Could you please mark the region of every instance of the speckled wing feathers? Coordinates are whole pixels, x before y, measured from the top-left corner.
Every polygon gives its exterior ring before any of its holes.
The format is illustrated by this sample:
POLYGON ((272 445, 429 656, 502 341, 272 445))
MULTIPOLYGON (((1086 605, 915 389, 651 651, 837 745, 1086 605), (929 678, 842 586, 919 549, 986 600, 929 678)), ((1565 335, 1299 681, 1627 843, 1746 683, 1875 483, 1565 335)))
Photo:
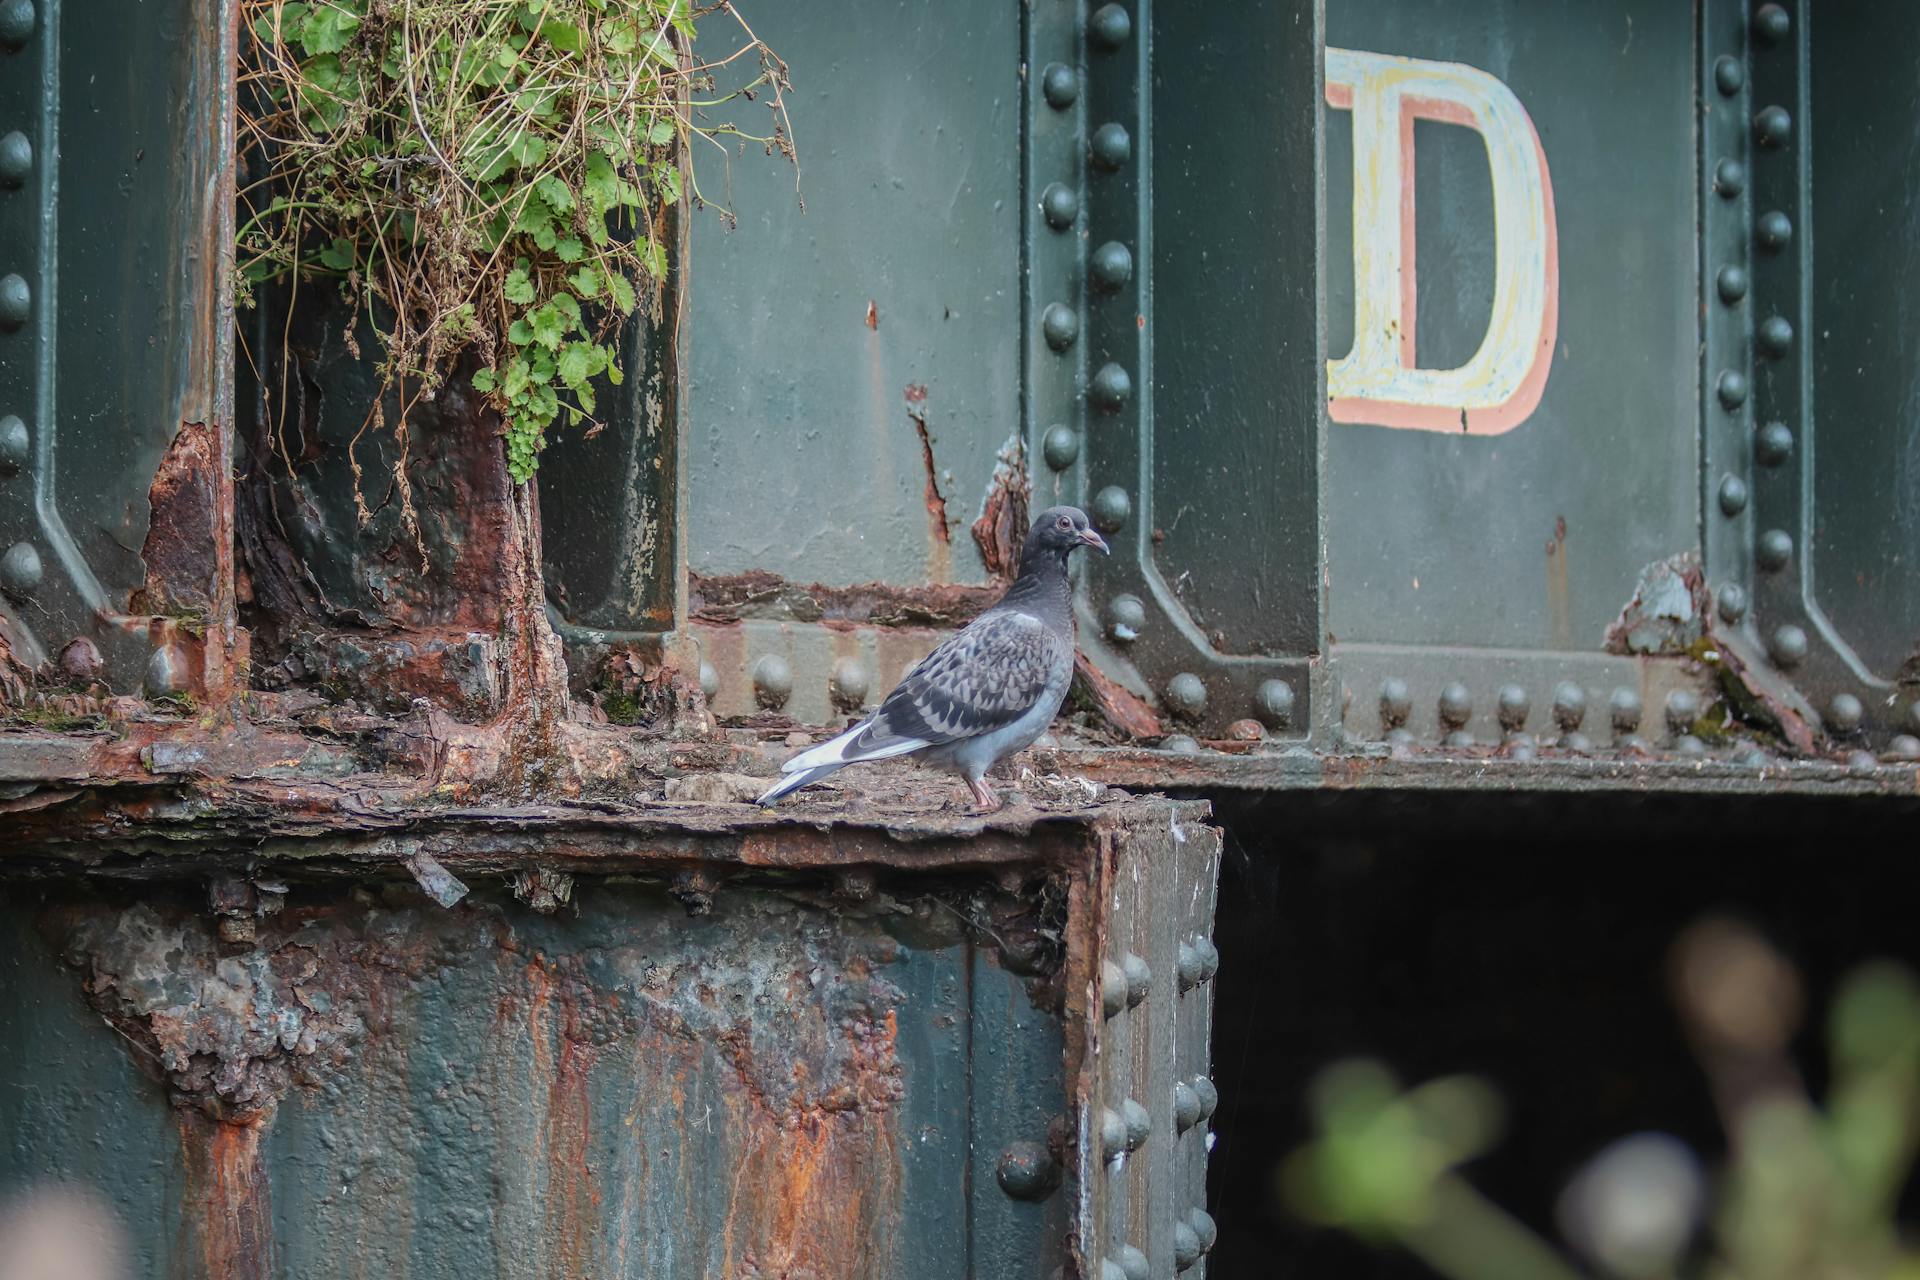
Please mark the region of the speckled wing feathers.
POLYGON ((905 739, 937 747, 989 733, 1018 719, 1033 708, 1062 668, 1074 660, 1070 642, 1034 616, 1008 608, 984 614, 969 627, 947 639, 909 673, 883 703, 868 726, 847 746, 846 759, 859 759, 905 739))

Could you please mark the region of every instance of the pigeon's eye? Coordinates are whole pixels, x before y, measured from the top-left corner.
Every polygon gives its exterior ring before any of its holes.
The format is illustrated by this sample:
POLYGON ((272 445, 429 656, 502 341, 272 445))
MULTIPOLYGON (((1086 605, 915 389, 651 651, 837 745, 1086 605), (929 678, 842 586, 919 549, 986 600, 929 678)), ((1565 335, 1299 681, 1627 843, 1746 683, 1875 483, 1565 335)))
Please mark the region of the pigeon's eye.
POLYGON ((1070 517, 1062 516, 1057 521, 1057 527, 1062 530, 1068 530, 1073 526, 1070 517))

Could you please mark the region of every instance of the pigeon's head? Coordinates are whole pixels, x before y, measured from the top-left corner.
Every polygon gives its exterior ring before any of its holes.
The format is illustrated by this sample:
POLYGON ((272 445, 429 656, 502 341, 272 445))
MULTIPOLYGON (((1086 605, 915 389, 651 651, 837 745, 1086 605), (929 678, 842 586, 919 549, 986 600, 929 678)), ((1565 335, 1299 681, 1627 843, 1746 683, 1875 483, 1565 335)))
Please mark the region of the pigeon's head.
POLYGON ((1098 532, 1091 527, 1085 514, 1077 508, 1069 506, 1057 506, 1039 513, 1029 530, 1023 550, 1023 563, 1045 554, 1055 555, 1063 562, 1077 546, 1090 546, 1108 554, 1108 545, 1098 532))

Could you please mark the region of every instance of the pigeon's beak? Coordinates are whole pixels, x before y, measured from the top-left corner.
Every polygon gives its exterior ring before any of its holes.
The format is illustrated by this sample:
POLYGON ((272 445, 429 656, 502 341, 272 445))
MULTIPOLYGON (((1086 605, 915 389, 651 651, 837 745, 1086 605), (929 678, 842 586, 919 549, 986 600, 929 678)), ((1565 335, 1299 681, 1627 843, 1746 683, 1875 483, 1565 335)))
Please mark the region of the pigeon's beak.
POLYGON ((1078 534, 1078 541, 1087 546, 1098 549, 1102 554, 1110 554, 1110 549, 1107 543, 1095 529, 1087 528, 1078 534))

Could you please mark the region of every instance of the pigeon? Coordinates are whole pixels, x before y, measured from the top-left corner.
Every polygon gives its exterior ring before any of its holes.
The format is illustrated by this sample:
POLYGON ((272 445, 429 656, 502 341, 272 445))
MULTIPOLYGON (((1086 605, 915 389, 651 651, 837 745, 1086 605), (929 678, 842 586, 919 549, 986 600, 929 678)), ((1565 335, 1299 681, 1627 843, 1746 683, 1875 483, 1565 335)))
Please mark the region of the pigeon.
POLYGON ((905 676, 873 715, 833 739, 796 754, 782 765, 783 779, 757 800, 764 807, 850 764, 913 754, 962 776, 983 812, 995 811, 1002 803, 983 777, 994 763, 1030 745, 1049 727, 1068 690, 1075 662, 1074 618, 1066 566, 1071 552, 1084 545, 1109 553, 1106 542, 1079 509, 1063 505, 1043 511, 1027 531, 1016 579, 999 601, 963 629, 949 637, 905 676))

